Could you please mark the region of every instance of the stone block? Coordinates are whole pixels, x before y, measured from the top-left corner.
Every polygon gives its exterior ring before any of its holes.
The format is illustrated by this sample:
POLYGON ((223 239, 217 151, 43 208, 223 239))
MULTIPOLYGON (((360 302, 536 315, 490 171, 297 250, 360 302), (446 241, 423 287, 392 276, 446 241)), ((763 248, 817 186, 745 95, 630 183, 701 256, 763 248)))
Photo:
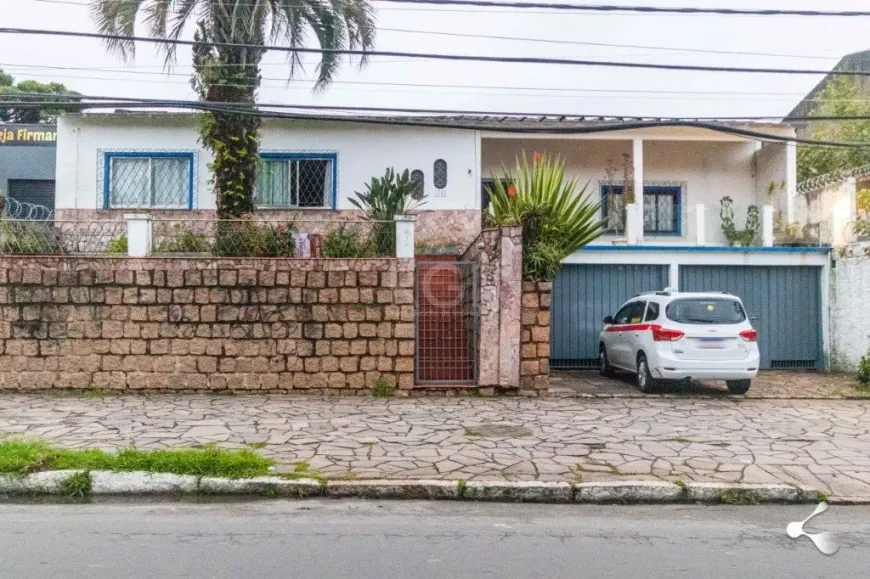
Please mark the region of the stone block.
POLYGON ((672 483, 661 481, 610 481, 582 483, 576 485, 575 496, 575 502, 588 503, 655 503, 678 502, 684 500, 685 494, 683 489, 672 483))
POLYGON ((573 489, 571 484, 567 482, 551 482, 529 481, 516 482, 498 481, 468 481, 463 489, 462 498, 466 500, 508 502, 564 503, 570 503, 573 498, 573 489))

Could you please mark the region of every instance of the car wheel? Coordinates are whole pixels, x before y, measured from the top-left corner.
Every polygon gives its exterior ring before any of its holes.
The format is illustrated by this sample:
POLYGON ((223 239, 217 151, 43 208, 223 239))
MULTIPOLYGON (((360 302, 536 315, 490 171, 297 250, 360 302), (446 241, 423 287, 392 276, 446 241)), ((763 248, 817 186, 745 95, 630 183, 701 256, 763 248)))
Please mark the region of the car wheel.
POLYGON ((637 373, 636 382, 639 390, 644 393, 649 393, 655 388, 656 382, 651 373, 649 367, 648 362, 644 354, 638 354, 637 363, 637 373))
POLYGON ((751 380, 740 380, 726 381, 727 387, 731 394, 745 394, 749 389, 751 384, 751 380))
POLYGON ((615 373, 613 367, 610 365, 605 346, 603 344, 600 346, 599 361, 599 369, 601 376, 608 377, 612 377, 615 373))

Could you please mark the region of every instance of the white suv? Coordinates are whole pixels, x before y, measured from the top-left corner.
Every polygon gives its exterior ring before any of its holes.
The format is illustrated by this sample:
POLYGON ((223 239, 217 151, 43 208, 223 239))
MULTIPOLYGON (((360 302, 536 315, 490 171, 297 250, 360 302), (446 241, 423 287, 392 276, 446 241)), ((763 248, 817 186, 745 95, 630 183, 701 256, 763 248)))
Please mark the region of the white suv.
POLYGON ((726 293, 681 293, 667 290, 642 294, 625 303, 614 316, 606 316, 600 336, 600 370, 603 375, 611 375, 615 369, 636 373, 638 389, 649 393, 658 380, 715 379, 725 380, 731 394, 745 394, 757 373, 759 365, 758 332, 751 326, 741 300, 737 297, 726 293))

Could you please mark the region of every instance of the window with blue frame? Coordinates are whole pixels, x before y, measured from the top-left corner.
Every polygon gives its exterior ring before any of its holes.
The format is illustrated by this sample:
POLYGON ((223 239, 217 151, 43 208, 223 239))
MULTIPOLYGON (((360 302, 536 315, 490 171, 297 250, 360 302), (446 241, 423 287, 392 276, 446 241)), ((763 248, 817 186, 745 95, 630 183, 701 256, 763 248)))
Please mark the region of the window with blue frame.
POLYGON ((140 152, 106 152, 104 160, 104 207, 109 208, 158 208, 191 209, 193 204, 193 170, 194 154, 185 152, 140 152))
POLYGON ((256 205, 262 208, 335 208, 336 168, 336 153, 261 153, 260 158, 260 167, 256 191, 256 205))
MULTIPOLYGON (((643 195, 644 233, 652 235, 681 235, 681 186, 661 186, 645 185, 643 195)), ((601 189, 603 217, 609 221, 612 230, 620 233, 624 231, 624 212, 623 185, 616 185, 602 184, 601 189)))

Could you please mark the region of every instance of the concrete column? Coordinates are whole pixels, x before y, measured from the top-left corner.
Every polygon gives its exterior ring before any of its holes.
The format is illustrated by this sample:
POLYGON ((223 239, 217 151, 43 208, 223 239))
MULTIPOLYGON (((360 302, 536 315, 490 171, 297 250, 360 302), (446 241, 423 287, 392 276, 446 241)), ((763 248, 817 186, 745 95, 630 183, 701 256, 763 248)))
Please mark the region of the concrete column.
POLYGON ((797 194, 797 155, 795 142, 788 142, 786 146, 786 225, 795 221, 795 201, 797 194))
POLYGON ((669 265, 668 280, 668 287, 673 290, 679 291, 680 282, 680 278, 679 263, 670 263, 669 265))
POLYGON ((639 215, 637 209, 637 205, 632 203, 625 206, 625 226, 627 241, 628 245, 638 245, 642 238, 642 227, 643 229, 642 216, 639 220, 639 215))
POLYGON ((703 246, 706 244, 706 215, 705 211, 706 209, 704 204, 697 204, 695 213, 696 233, 696 245, 703 246))
POLYGON ((762 208, 762 245, 765 247, 772 247, 774 243, 774 208, 770 205, 764 205, 762 208))
POLYGON ((415 255, 415 228, 416 216, 412 215, 395 215, 396 239, 396 258, 413 258, 415 255))
POLYGON ((152 246, 152 217, 148 214, 125 214, 124 218, 126 222, 128 251, 128 256, 133 257, 144 257, 151 254, 152 246))
POLYGON ((638 221, 637 244, 642 244, 644 239, 643 222, 643 209, 644 203, 643 194, 644 172, 643 143, 643 138, 634 138, 632 142, 633 183, 635 205, 637 206, 638 221))

